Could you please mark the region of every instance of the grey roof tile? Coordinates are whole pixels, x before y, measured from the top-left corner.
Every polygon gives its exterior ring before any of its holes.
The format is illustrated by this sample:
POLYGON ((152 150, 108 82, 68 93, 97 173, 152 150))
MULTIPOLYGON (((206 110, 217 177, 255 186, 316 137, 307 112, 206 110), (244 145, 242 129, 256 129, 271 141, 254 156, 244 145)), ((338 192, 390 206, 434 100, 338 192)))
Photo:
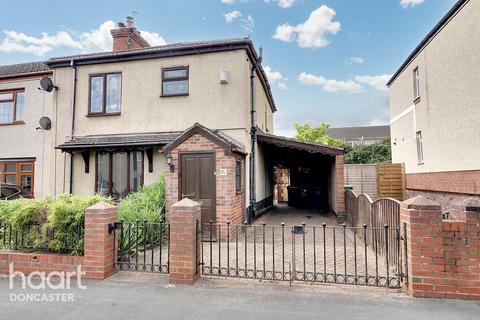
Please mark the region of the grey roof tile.
POLYGON ((27 74, 51 70, 42 60, 37 62, 32 62, 16 64, 8 65, 0 65, 0 78, 3 77, 27 74))

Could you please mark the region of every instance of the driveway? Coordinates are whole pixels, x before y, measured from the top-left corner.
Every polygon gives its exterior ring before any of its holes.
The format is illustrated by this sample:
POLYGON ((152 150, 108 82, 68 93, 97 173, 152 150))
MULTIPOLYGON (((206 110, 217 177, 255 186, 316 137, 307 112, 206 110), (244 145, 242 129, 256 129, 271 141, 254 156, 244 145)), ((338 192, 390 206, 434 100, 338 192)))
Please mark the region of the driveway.
MULTIPOLYGON (((289 287, 287 283, 268 283, 244 280, 228 281, 205 279, 193 286, 168 286, 165 276, 136 273, 121 273, 105 281, 86 281, 87 290, 81 290, 75 287, 70 292, 74 294, 74 302, 9 302, 8 279, 0 279, 0 316, 1 320, 20 319, 24 320, 33 319, 180 319, 227 319, 231 320, 240 319, 288 320, 297 319, 392 319, 423 319, 450 320, 477 319, 480 312, 480 304, 476 302, 445 300, 417 299, 409 298, 395 290, 343 287, 300 285, 289 287)), ((16 282, 17 287, 21 284, 16 282)))

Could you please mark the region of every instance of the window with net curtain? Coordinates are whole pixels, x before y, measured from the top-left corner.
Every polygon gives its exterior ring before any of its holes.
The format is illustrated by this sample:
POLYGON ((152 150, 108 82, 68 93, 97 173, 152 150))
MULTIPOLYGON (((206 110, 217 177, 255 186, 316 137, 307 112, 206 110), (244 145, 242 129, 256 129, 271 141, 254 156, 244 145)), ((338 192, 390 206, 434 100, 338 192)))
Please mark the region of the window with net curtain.
POLYGON ((0 124, 10 124, 23 123, 24 117, 24 106, 25 94, 22 88, 21 90, 6 91, 0 92, 0 124))
POLYGON ((143 183, 143 151, 133 151, 131 152, 115 152, 103 153, 101 152, 97 154, 97 174, 96 189, 97 193, 104 195, 109 195, 117 199, 121 199, 131 192, 136 192, 143 183))

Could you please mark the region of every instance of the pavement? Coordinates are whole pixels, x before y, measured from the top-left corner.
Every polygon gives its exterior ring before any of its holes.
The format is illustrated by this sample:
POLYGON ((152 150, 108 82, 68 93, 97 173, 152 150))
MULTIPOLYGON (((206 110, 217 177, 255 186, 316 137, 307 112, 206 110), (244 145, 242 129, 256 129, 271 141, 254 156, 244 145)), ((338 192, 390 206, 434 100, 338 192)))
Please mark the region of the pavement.
POLYGON ((9 279, 0 279, 0 319, 126 319, 130 320, 135 319, 260 319, 264 320, 299 319, 423 319, 449 320, 480 319, 480 302, 410 298, 398 290, 390 289, 368 288, 344 285, 314 285, 265 282, 254 280, 222 279, 203 278, 194 286, 168 285, 166 275, 124 272, 115 275, 104 281, 83 281, 87 288, 82 290, 75 286, 66 292, 73 294, 73 302, 10 302, 11 293, 45 293, 49 290, 22 290, 20 280, 15 281, 13 290, 9 289, 9 279))

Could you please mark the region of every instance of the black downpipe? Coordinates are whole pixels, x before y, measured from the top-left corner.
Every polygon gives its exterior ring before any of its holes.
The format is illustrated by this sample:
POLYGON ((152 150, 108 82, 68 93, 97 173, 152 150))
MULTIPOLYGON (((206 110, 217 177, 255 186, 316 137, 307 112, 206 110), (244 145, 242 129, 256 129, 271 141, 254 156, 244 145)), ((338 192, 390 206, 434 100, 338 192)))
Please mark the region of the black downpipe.
MULTIPOLYGON (((75 120, 76 98, 76 89, 77 73, 77 69, 73 60, 72 59, 70 64, 73 70, 73 76, 72 109, 72 114, 71 133, 71 137, 73 140, 75 125, 75 120)), ((73 192, 73 170, 74 166, 73 155, 73 151, 70 155, 70 164, 69 193, 72 194, 73 192)))
POLYGON ((250 132, 251 136, 251 144, 250 167, 250 211, 247 215, 246 223, 250 224, 252 219, 256 213, 256 157, 257 135, 257 121, 256 94, 256 73, 258 68, 261 64, 262 60, 262 50, 260 47, 260 56, 256 61, 252 61, 252 65, 250 78, 251 94, 251 128, 250 132))

